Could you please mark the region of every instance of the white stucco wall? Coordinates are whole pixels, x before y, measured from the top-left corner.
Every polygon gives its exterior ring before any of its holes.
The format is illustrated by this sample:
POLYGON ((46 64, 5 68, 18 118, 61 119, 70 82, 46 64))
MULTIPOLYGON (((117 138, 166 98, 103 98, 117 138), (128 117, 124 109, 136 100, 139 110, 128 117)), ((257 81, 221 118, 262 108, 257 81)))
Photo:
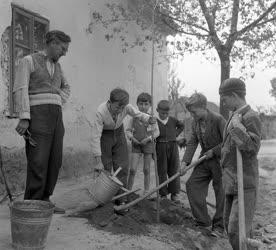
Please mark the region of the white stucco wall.
MULTIPOLYGON (((150 92, 151 50, 149 46, 148 52, 142 52, 141 48, 136 48, 132 49, 126 53, 121 53, 120 41, 106 41, 104 37, 104 32, 100 27, 96 27, 90 35, 86 30, 90 21, 90 10, 96 10, 105 14, 106 8, 103 4, 108 1, 100 0, 96 1, 88 0, 83 0, 79 1, 73 0, 13 0, 0 0, 0 35, 11 23, 11 2, 50 19, 50 29, 59 29, 69 34, 72 39, 68 53, 65 57, 61 59, 61 64, 68 80, 71 85, 71 98, 64 108, 64 121, 66 129, 65 142, 65 149, 76 150, 85 150, 89 151, 89 137, 90 129, 82 115, 86 116, 92 122, 95 110, 99 104, 107 99, 111 89, 118 86, 123 87, 129 91, 131 99, 131 103, 135 104, 136 96, 142 91, 146 91, 150 92), (78 111, 83 107, 83 112, 78 111)), ((154 87, 155 85, 154 97, 155 103, 159 100, 167 97, 167 89, 166 85, 167 75, 167 63, 163 59, 161 64, 156 64, 154 78, 154 87)), ((23 147, 23 140, 17 136, 14 130, 16 120, 10 121, 3 118, 0 127, 0 132, 2 133, 1 144, 10 147, 23 147)), ((1 68, 0 69, 0 110, 3 111, 5 105, 3 96, 7 91, 3 83, 1 68)), ((129 36, 136 36, 139 32, 139 28, 135 25, 131 25, 129 32, 129 36)))

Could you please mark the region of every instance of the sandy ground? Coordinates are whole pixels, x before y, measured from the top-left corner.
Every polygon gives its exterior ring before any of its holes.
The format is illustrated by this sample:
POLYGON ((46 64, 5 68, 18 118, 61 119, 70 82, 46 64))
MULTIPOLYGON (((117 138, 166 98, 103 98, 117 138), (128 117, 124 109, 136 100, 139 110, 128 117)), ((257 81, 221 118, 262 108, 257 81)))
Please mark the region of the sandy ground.
MULTIPOLYGON (((70 250, 103 249, 139 249, 143 250, 150 249, 227 249, 231 249, 226 239, 222 239, 218 240, 210 237, 206 237, 202 232, 188 225, 188 220, 178 225, 172 225, 151 223, 147 226, 148 232, 136 234, 128 233, 116 233, 112 232, 106 228, 100 228, 90 223, 88 219, 69 217, 62 215, 54 215, 49 232, 46 249, 51 250, 59 250, 63 249, 70 250)), ((259 200, 255 218, 254 229, 255 237, 265 242, 263 249, 276 249, 276 183, 275 179, 276 175, 276 141, 267 141, 263 143, 259 156, 260 162, 260 183, 259 200)), ((9 214, 9 210, 7 204, 0 205, 0 249, 11 249, 10 223, 9 214)), ((57 204, 64 205, 66 195, 73 189, 90 181, 90 177, 82 177, 84 178, 67 181, 62 181, 58 183, 53 199, 57 204)), ((134 187, 142 187, 143 179, 143 174, 140 168, 137 175, 134 187)), ((182 205, 189 213, 189 206, 186 195, 181 193, 182 205)), ((209 195, 207 200, 214 203, 214 194, 210 187, 209 195)), ((188 177, 188 175, 181 180, 183 190, 185 188, 185 182, 188 177)), ((154 173, 152 173, 152 178, 154 181, 154 173)), ((210 212, 212 215, 212 208, 210 212)))

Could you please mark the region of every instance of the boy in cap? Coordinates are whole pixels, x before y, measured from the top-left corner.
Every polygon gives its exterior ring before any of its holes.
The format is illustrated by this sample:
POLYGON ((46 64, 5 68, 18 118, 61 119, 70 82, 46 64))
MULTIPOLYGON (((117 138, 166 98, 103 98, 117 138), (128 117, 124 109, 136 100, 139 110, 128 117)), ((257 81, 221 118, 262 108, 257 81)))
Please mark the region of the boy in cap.
MULTIPOLYGON (((129 96, 128 92, 120 88, 116 88, 111 91, 109 100, 101 104, 98 108, 96 114, 96 118, 93 124, 92 133, 92 152, 96 162, 96 169, 104 169, 110 173, 113 169, 115 171, 120 167, 123 169, 118 173, 118 177, 125 187, 127 186, 128 164, 128 152, 126 139, 124 129, 123 122, 126 116, 129 115, 138 119, 145 123, 153 124, 156 123, 156 119, 145 113, 141 112, 129 104, 129 96)), ((123 203, 125 199, 121 199, 116 203, 123 203)))
MULTIPOLYGON (((223 82, 219 90, 221 98, 222 104, 232 111, 225 128, 221 154, 221 165, 223 169, 223 180, 225 192, 225 197, 224 220, 230 243, 234 250, 239 250, 238 215, 238 197, 237 174, 237 166, 236 147, 240 150, 242 156, 243 168, 244 194, 244 202, 246 205, 245 213, 246 235, 248 238, 251 232, 253 219, 255 210, 259 176, 258 171, 258 164, 257 155, 260 147, 261 133, 261 123, 257 113, 252 110, 245 100, 246 90, 245 84, 242 80, 235 78, 229 78, 223 82)), ((253 247, 248 245, 246 249, 256 249, 253 247)))
MULTIPOLYGON (((177 136, 181 133, 184 128, 184 124, 173 117, 169 117, 169 112, 170 108, 169 101, 165 100, 161 100, 158 104, 157 108, 158 116, 159 116, 157 120, 160 133, 156 140, 156 147, 157 161, 159 180, 160 184, 167 180, 167 178, 172 176, 179 171, 179 156, 178 145, 176 139, 177 136)), ((179 201, 180 182, 180 178, 177 178, 166 186, 160 189, 161 198, 166 198, 168 194, 171 194, 171 201, 179 201)))
MULTIPOLYGON (((131 118, 126 129, 127 138, 128 137, 132 143, 132 160, 131 167, 129 172, 128 181, 128 189, 131 190, 134 183, 134 179, 141 156, 143 156, 144 163, 143 167, 144 177, 144 193, 148 192, 150 185, 150 165, 152 160, 154 147, 153 146, 153 142, 159 135, 159 131, 157 123, 151 126, 147 123, 144 123, 139 120, 139 118, 131 118)), ((147 93, 141 93, 137 98, 137 104, 139 111, 147 114, 151 108, 152 100, 151 95, 147 93)))
POLYGON ((186 107, 193 117, 191 137, 188 141, 185 153, 181 164, 183 170, 191 162, 198 144, 201 146, 201 156, 206 155, 207 159, 194 168, 192 173, 186 184, 187 193, 193 216, 198 226, 208 230, 212 229, 212 235, 219 236, 224 232, 223 218, 224 196, 222 181, 222 174, 220 164, 220 157, 221 145, 223 138, 223 132, 225 124, 225 120, 221 115, 207 109, 207 99, 202 93, 195 93, 186 101, 186 107), (212 181, 216 199, 216 212, 212 220, 209 216, 206 201, 209 184, 212 179, 212 181))

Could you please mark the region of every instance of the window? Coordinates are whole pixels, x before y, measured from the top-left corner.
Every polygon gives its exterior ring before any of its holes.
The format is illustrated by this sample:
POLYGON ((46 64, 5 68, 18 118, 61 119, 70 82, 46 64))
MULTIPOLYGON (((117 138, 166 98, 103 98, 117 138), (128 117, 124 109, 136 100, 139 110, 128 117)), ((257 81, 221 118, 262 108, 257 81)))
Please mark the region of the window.
POLYGON ((44 40, 46 32, 49 30, 49 20, 40 16, 40 15, 24 9, 16 5, 12 4, 12 21, 10 39, 10 75, 9 98, 9 105, 10 111, 9 111, 11 118, 13 115, 13 97, 12 92, 16 69, 21 58, 29 54, 42 50, 44 46, 44 40))

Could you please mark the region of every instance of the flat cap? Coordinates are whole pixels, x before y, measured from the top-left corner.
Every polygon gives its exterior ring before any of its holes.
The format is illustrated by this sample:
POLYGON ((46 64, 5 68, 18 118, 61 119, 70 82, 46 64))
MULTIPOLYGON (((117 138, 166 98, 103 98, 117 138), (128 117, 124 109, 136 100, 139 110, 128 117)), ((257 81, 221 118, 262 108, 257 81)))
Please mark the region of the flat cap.
POLYGON ((225 80, 224 80, 221 85, 219 89, 219 94, 222 95, 226 95, 230 93, 240 93, 245 95, 246 93, 246 88, 245 84, 241 79, 235 78, 230 78, 225 80))

